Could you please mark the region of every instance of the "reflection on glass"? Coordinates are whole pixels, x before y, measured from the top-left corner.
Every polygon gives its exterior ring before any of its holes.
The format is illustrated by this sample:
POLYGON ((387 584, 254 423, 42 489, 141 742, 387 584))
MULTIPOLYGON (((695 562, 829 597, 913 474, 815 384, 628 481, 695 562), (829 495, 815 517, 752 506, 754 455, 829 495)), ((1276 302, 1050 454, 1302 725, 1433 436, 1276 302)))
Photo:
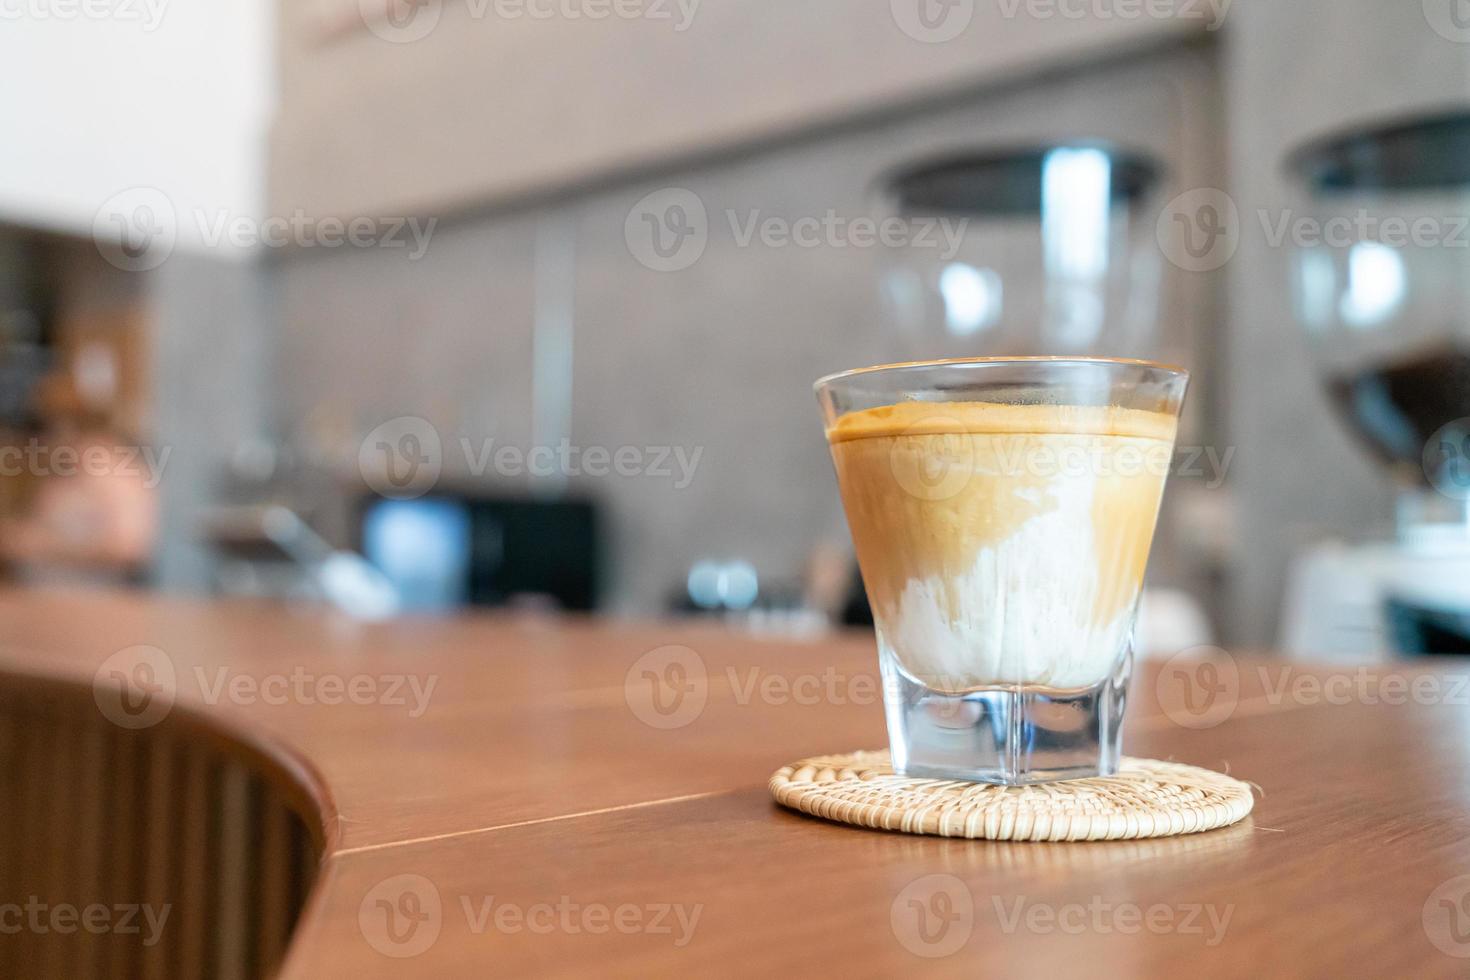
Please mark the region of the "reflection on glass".
POLYGON ((1105 310, 1099 291, 1108 269, 1108 246, 1111 197, 1111 161, 1100 149, 1056 149, 1046 155, 1042 179, 1042 223, 1044 264, 1048 274, 1048 312, 1054 332, 1071 349, 1089 349, 1101 332, 1105 310))
POLYGON ((1331 326, 1336 300, 1336 274, 1331 256, 1320 251, 1302 251, 1297 256, 1296 298, 1299 318, 1310 333, 1317 334, 1324 332, 1331 326))
POLYGON ((1364 241, 1356 244, 1349 250, 1347 288, 1341 303, 1341 315, 1348 325, 1361 329, 1373 326, 1396 312, 1405 296, 1406 276, 1403 260, 1395 249, 1376 242, 1364 241))
POLYGON ((1054 149, 1044 157, 1042 182, 1042 215, 1044 260, 1048 272, 1059 278, 1076 281, 1096 281, 1106 273, 1108 261, 1108 225, 1111 191, 1111 161, 1107 154, 1097 149, 1054 149))
POLYGON ((965 263, 956 262, 946 266, 940 277, 940 290, 946 306, 946 321, 950 332, 956 336, 969 336, 998 321, 1003 305, 1003 283, 993 269, 978 269, 965 263))

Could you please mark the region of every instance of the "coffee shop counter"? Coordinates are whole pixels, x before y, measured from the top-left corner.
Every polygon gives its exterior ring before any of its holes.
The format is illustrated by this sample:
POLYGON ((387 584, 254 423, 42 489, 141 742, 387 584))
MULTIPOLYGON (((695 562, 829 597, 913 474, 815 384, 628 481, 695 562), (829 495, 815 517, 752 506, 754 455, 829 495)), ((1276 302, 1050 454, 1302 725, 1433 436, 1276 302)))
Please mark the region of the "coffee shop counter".
POLYGON ((395 976, 898 974, 1084 976, 1460 976, 1470 960, 1470 665, 1317 670, 1246 656, 1142 665, 1132 691, 1125 752, 1228 771, 1258 788, 1254 814, 1231 828, 1173 839, 1071 844, 997 843, 929 838, 832 826, 773 805, 766 787, 772 771, 801 757, 883 746, 885 737, 872 640, 857 634, 805 641, 754 638, 702 622, 651 624, 485 615, 366 624, 302 607, 73 592, 0 592, 0 882, 0 974, 374 978, 395 976))

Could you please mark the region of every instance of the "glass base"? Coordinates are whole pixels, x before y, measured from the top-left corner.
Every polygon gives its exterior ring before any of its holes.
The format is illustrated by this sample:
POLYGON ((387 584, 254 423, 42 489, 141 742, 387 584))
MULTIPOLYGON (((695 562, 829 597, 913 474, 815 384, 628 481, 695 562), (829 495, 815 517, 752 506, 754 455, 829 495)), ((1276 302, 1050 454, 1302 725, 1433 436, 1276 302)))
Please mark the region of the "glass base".
POLYGON ((985 688, 958 694, 935 691, 910 678, 885 651, 880 657, 884 678, 885 706, 894 770, 906 775, 1008 785, 1018 785, 1115 774, 1120 759, 1122 722, 1132 658, 1130 649, 1107 679, 1092 688, 1063 690, 1028 685, 985 688))

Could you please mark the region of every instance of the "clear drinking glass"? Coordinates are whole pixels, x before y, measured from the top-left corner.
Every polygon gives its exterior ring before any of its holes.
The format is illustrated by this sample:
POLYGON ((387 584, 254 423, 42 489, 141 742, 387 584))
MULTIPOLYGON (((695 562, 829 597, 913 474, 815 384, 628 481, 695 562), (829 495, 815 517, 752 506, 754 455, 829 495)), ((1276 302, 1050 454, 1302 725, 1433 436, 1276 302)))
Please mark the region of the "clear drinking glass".
POLYGON ((840 489, 876 626, 894 768, 906 774, 1016 785, 1116 772, 1135 617, 1188 379, 1186 371, 1150 362, 1083 358, 982 358, 891 365, 835 374, 816 383, 840 489))

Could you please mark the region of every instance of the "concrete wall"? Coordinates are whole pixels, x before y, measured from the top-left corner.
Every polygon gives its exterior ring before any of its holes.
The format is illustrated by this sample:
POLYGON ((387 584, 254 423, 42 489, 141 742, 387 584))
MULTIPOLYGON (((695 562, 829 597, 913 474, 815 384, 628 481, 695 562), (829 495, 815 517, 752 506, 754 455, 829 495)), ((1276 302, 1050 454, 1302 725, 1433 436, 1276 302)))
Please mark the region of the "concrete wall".
MULTIPOLYGON (((1125 14, 1074 16, 1097 6, 1030 1, 812 0, 618 0, 638 16, 607 19, 515 16, 513 11, 548 5, 545 0, 445 0, 412 8, 395 0, 383 0, 376 7, 414 10, 399 26, 372 14, 373 0, 328 0, 310 4, 288 1, 280 4, 282 103, 272 142, 272 207, 281 213, 301 208, 314 215, 433 212, 532 194, 780 137, 939 94, 1026 76, 1044 70, 1208 30, 1222 2, 1148 3, 1125 14)), ((563 0, 565 10, 592 10, 599 0, 563 0)))
POLYGON ((229 460, 241 447, 264 433, 265 408, 273 399, 269 353, 272 339, 267 280, 260 265, 179 251, 149 276, 147 302, 152 322, 154 361, 154 444, 170 451, 160 486, 160 536, 152 576, 157 585, 174 591, 204 592, 213 584, 214 568, 208 552, 200 541, 200 522, 212 504, 219 502, 229 460))

